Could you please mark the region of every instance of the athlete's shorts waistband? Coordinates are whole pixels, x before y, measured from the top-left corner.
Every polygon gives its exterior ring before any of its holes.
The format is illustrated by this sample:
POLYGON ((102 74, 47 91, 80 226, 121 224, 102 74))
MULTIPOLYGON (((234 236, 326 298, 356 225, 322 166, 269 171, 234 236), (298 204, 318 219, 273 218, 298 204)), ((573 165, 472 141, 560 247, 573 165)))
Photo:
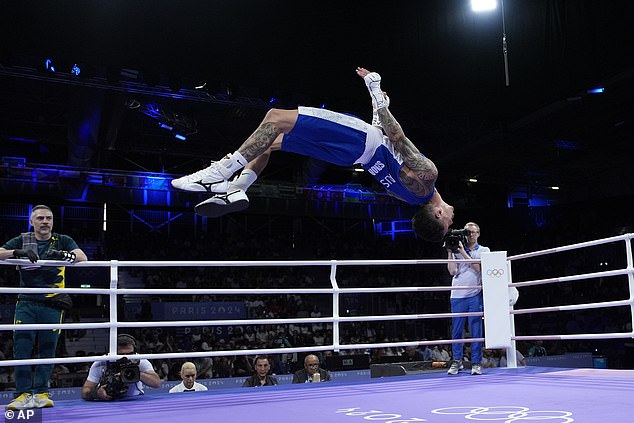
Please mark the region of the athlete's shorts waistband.
POLYGON ((380 128, 367 124, 366 135, 366 139, 365 148, 363 153, 354 163, 364 165, 368 163, 374 155, 377 148, 382 145, 384 136, 382 131, 380 128))

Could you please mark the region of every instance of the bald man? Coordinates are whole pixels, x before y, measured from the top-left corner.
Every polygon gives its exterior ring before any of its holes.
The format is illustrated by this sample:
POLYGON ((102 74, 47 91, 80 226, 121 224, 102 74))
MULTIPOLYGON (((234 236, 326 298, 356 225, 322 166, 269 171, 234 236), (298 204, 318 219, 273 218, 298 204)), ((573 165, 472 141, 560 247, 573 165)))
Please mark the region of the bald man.
POLYGON ((327 370, 319 368, 319 358, 313 354, 305 356, 304 363, 304 368, 294 373, 292 383, 301 383, 324 382, 332 380, 330 374, 327 370))

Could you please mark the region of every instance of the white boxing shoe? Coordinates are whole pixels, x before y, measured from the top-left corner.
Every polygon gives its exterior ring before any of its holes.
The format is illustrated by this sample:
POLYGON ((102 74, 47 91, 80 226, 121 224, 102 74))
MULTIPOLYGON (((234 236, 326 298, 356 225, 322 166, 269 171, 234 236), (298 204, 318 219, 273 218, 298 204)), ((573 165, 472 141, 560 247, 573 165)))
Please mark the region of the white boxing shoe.
POLYGON ((226 193, 228 189, 228 178, 232 175, 225 176, 222 167, 216 162, 212 162, 210 166, 196 172, 171 181, 171 185, 175 188, 186 191, 220 193, 226 193))
POLYGON ((249 204, 249 200, 244 190, 240 189, 233 189, 224 194, 217 194, 195 206, 195 212, 202 216, 215 218, 230 213, 242 211, 248 208, 249 204))

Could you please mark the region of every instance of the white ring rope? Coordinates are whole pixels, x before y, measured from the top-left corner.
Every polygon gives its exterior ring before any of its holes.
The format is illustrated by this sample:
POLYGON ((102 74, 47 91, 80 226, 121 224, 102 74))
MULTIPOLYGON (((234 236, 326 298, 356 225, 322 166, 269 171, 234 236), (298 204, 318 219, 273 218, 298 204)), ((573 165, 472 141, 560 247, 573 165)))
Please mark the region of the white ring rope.
MULTIPOLYGON (((0 287, 0 294, 65 292, 71 294, 108 295, 112 304, 116 304, 117 296, 126 294, 149 295, 167 294, 172 295, 224 294, 259 295, 292 294, 331 294, 333 298, 333 317, 319 318, 212 320, 132 322, 118 322, 117 307, 110 307, 110 321, 86 323, 0 325, 0 330, 37 330, 93 328, 110 329, 109 351, 108 355, 41 359, 1 360, 0 366, 10 366, 30 364, 67 363, 113 360, 120 358, 116 351, 117 328, 243 325, 333 323, 333 343, 328 345, 302 347, 147 354, 138 354, 138 358, 154 359, 203 357, 324 351, 446 344, 469 342, 485 342, 486 338, 451 339, 424 341, 351 344, 339 344, 339 323, 419 319, 436 319, 463 316, 481 316, 486 313, 443 313, 400 315, 358 316, 339 316, 339 299, 341 295, 350 294, 449 291, 455 289, 473 289, 473 287, 430 286, 424 287, 339 288, 336 279, 336 266, 376 266, 446 264, 452 262, 479 263, 480 260, 446 260, 361 260, 263 261, 91 261, 69 265, 58 261, 41 260, 38 264, 56 266, 63 265, 77 267, 110 267, 111 289, 61 288, 18 288, 0 287), (275 267, 326 266, 331 268, 330 277, 331 288, 253 289, 136 289, 118 288, 118 269, 126 267, 275 267)), ((521 287, 604 277, 627 275, 629 283, 630 295, 628 300, 515 310, 509 308, 509 318, 521 314, 630 306, 634 322, 634 270, 631 241, 634 233, 508 257, 508 286, 521 287), (626 269, 511 283, 510 278, 512 262, 523 259, 586 247, 610 243, 624 240, 628 267, 626 269)), ((554 335, 511 336, 513 340, 554 340, 634 338, 634 332, 621 333, 554 335)), ((9 259, 0 262, 0 264, 24 265, 26 260, 9 259)), ((508 349, 510 367, 514 367, 515 345, 508 349)))

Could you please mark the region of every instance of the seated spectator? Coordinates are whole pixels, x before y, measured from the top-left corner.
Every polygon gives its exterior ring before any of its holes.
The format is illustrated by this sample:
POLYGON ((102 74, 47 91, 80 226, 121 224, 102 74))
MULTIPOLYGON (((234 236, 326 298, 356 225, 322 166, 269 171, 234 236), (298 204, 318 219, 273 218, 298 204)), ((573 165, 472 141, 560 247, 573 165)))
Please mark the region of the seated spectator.
POLYGON ((481 364, 483 368, 494 368, 499 366, 499 359, 495 356, 495 352, 493 350, 489 349, 484 349, 483 351, 483 355, 481 360, 481 364))
POLYGON ((447 351, 444 346, 440 345, 441 346, 435 345, 433 349, 432 350, 432 361, 450 361, 451 359, 448 352, 447 351))
POLYGON ((210 357, 198 357, 193 360, 197 368, 197 375, 202 379, 209 379, 213 378, 213 359, 210 357))
POLYGON ((265 386, 278 385, 278 380, 274 377, 268 374, 271 368, 271 365, 267 356, 257 356, 254 362, 255 371, 254 375, 250 377, 245 380, 242 386, 245 387, 256 387, 265 386))
POLYGON ((536 340, 534 344, 529 348, 528 352, 528 356, 530 357, 547 356, 547 352, 545 348, 544 346, 543 348, 543 341, 541 340, 536 340))
POLYGON ((169 390, 169 393, 189 392, 200 391, 206 391, 207 387, 197 382, 196 381, 197 372, 195 364, 191 362, 186 362, 181 366, 180 375, 182 382, 176 385, 169 390))
POLYGON ((423 361, 431 361, 432 359, 432 349, 427 345, 423 346, 425 347, 420 347, 422 348, 422 352, 420 348, 419 348, 419 352, 421 352, 423 357, 423 361))
POLYGON ((404 362, 423 361, 423 355, 417 350, 415 346, 407 346, 401 356, 404 362))
MULTIPOLYGON (((506 351, 507 350, 504 349, 500 350, 500 354, 499 367, 507 367, 507 360, 506 351)), ((522 353, 518 350, 516 350, 516 355, 517 365, 520 366, 526 366, 527 364, 526 360, 522 353)))
MULTIPOLYGON (((250 360, 248 356, 242 355, 238 355, 235 359, 233 363, 233 375, 237 377, 242 376, 251 375, 253 372, 253 367, 250 360)), ((240 349, 247 349, 245 347, 240 349)))
POLYGON ((308 354, 304 360, 304 368, 294 373, 292 383, 301 383, 324 382, 332 380, 330 374, 327 370, 319 368, 319 358, 313 354, 308 354))

